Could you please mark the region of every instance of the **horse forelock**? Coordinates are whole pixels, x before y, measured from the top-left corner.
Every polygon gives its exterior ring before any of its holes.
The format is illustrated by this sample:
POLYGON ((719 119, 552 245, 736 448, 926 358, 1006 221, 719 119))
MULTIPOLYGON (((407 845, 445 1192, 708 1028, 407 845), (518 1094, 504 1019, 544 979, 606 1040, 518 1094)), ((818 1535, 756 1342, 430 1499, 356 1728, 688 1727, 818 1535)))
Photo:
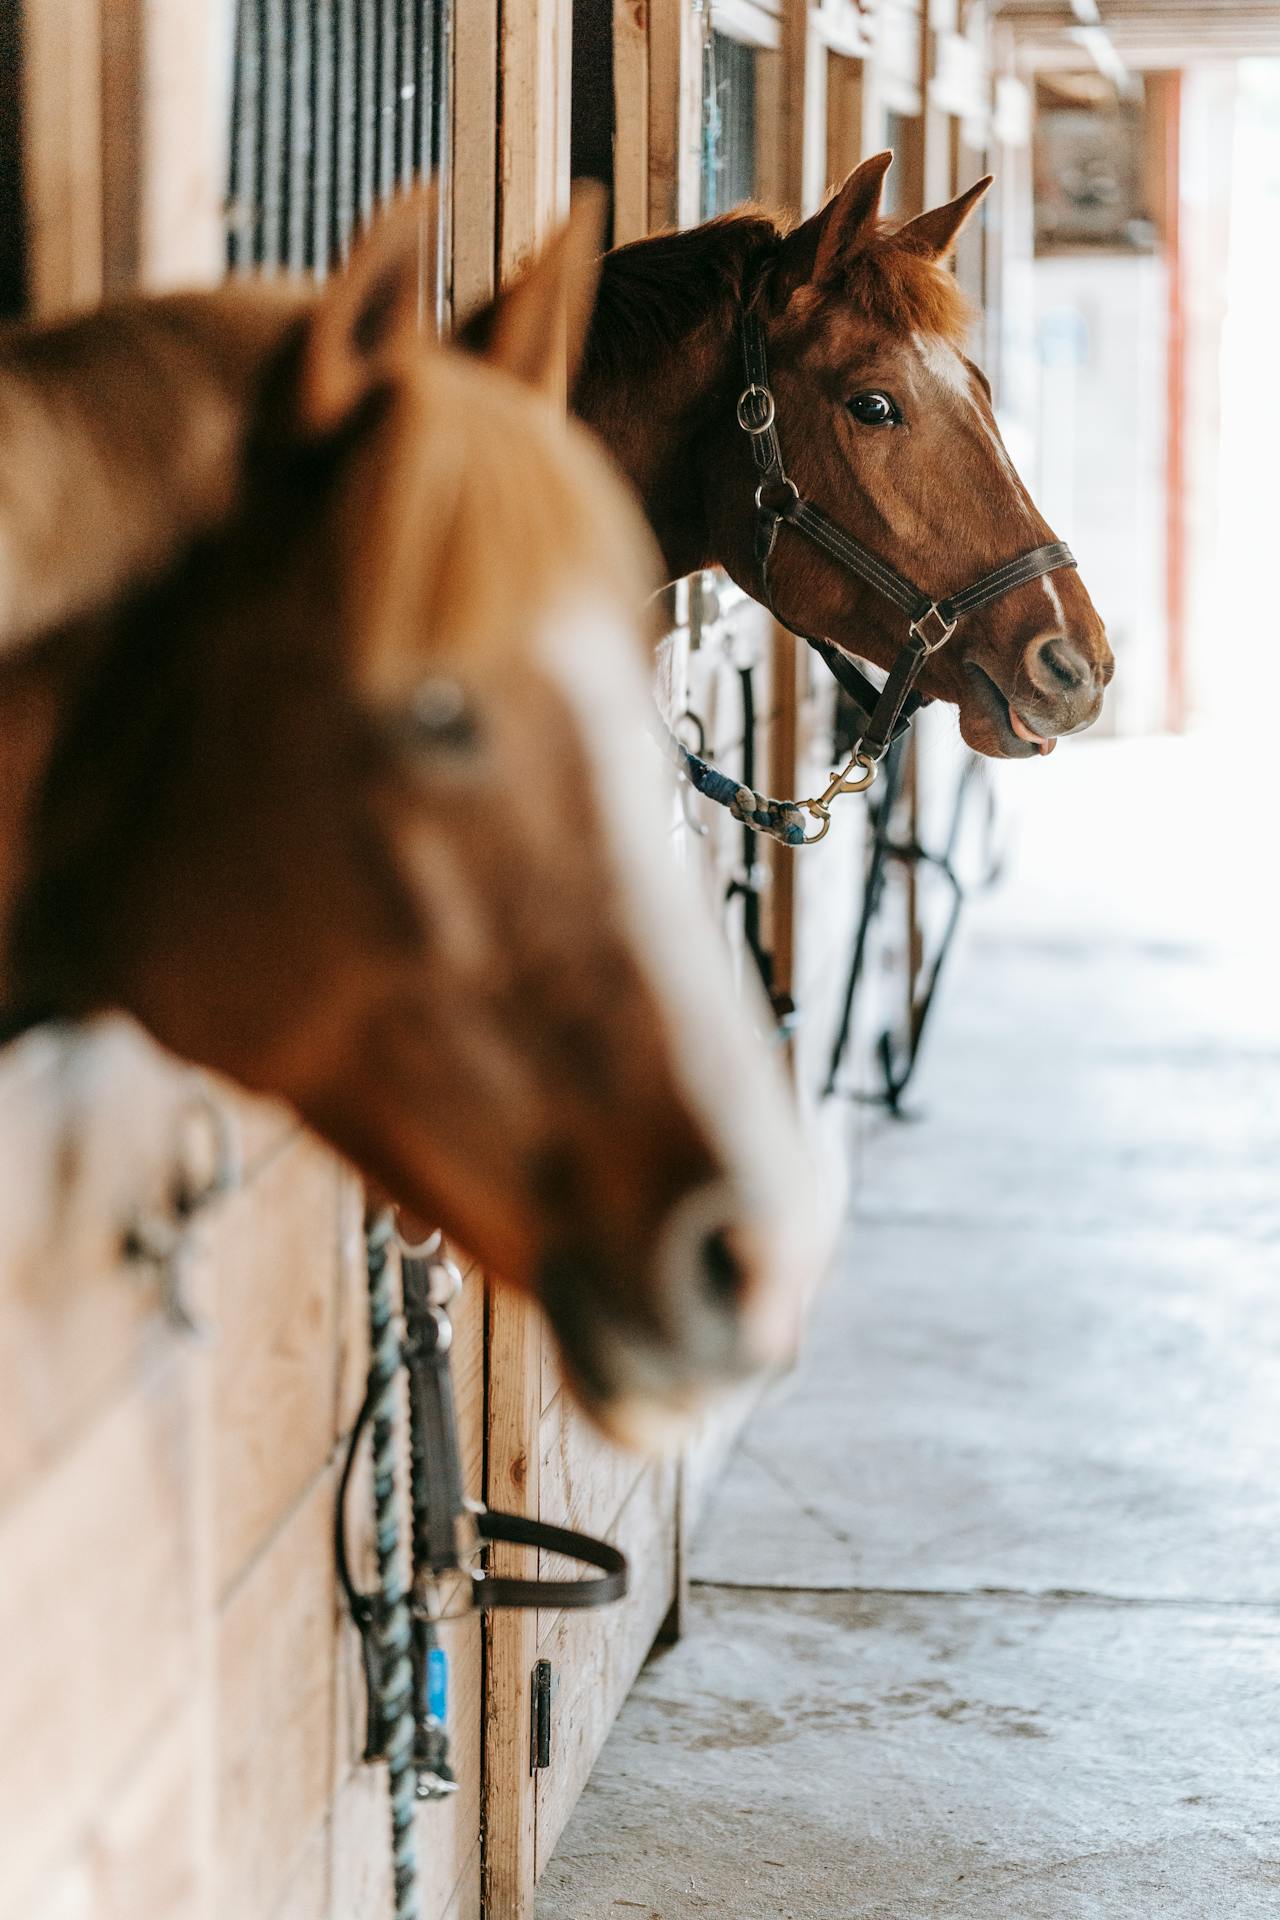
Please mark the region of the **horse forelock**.
POLYGON ((962 348, 972 327, 973 312, 950 271, 898 242, 895 231, 884 227, 842 265, 839 276, 830 283, 807 282, 794 293, 787 307, 787 317, 807 329, 826 320, 851 319, 872 330, 901 340, 923 334, 962 348))
POLYGON ((826 316, 849 315, 878 330, 904 337, 920 333, 934 336, 961 347, 972 325, 972 312, 952 273, 899 241, 896 227, 882 225, 860 246, 831 283, 788 281, 788 227, 761 209, 749 206, 686 230, 660 234, 616 248, 605 257, 597 303, 583 361, 582 383, 617 381, 633 375, 637 360, 656 363, 676 349, 687 352, 691 336, 702 326, 719 333, 725 322, 768 296, 770 277, 778 271, 787 316, 815 323, 826 316))

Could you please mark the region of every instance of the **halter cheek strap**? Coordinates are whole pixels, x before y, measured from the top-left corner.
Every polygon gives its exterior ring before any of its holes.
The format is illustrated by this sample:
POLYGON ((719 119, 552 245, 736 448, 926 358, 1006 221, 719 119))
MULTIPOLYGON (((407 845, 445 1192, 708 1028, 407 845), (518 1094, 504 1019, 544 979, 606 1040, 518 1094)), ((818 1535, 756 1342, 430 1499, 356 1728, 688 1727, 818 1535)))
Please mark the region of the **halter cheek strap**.
POLYGON ((949 642, 961 618, 1052 571, 1077 565, 1065 543, 1047 543, 1001 564, 965 588, 937 601, 804 497, 786 471, 777 425, 775 400, 769 382, 764 330, 756 313, 747 312, 741 322, 741 342, 746 384, 737 401, 737 422, 749 439, 759 480, 755 492, 755 557, 760 571, 761 599, 780 623, 816 649, 863 719, 852 760, 817 800, 801 804, 821 824, 815 840, 827 830, 830 803, 842 792, 866 790, 891 742, 905 730, 921 700, 914 687, 928 657, 949 642), (903 612, 909 631, 882 687, 878 689, 830 640, 805 630, 777 611, 770 580, 770 566, 781 527, 793 529, 903 612))

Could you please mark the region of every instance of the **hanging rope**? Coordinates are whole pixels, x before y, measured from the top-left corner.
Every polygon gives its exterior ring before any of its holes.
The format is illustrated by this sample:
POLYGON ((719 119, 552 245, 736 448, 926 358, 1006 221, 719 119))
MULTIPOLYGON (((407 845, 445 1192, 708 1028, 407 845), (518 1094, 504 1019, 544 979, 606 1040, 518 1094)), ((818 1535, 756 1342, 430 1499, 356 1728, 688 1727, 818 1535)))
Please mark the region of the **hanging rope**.
POLYGON ((335 1517, 336 1572, 360 1639, 367 1693, 366 1762, 388 1764, 395 1920, 421 1920, 414 1822, 416 1802, 446 1798, 458 1785, 450 1760, 447 1656, 438 1634, 439 1623, 475 1609, 583 1610, 613 1604, 628 1592, 628 1567, 624 1555, 612 1544, 528 1517, 487 1509, 464 1494, 450 1366, 453 1328, 448 1308, 462 1280, 437 1231, 418 1247, 405 1247, 390 1209, 366 1218, 366 1262, 369 1296, 370 1357, 367 1393, 351 1434, 339 1483, 335 1517), (377 1588, 364 1593, 353 1578, 346 1533, 348 1495, 360 1442, 371 1428, 377 1588), (525 1547, 595 1570, 593 1578, 529 1579, 490 1574, 481 1561, 492 1541, 525 1547), (401 1537, 399 1389, 402 1372, 406 1379, 412 1571, 410 1586, 401 1537), (455 1585, 461 1577, 461 1605, 446 1612, 444 1581, 455 1585), (393 1283, 398 1265, 401 1279, 402 1326, 393 1283))
POLYGON ((666 755, 697 792, 724 808, 745 827, 791 846, 804 845, 806 838, 803 802, 773 799, 734 779, 697 754, 676 736, 659 714, 656 723, 657 739, 666 755))
POLYGON ((400 1538, 400 1513, 397 1482, 396 1395, 402 1358, 392 1287, 394 1217, 386 1208, 369 1225, 366 1236, 371 1358, 367 1400, 372 1426, 375 1536, 380 1595, 373 1617, 373 1637, 378 1659, 378 1720, 388 1769, 395 1920, 420 1920, 414 1823, 417 1787, 415 1759, 414 1678, 411 1654, 412 1620, 400 1538))

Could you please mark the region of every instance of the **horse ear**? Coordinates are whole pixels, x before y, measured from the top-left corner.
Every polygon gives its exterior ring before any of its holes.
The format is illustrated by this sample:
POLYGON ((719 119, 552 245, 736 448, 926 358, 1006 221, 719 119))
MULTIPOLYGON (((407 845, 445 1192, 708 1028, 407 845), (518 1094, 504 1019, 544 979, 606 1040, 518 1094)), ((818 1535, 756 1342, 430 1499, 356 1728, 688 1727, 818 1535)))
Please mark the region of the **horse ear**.
POLYGON ((575 187, 569 219, 530 267, 500 292, 493 305, 469 324, 462 338, 477 347, 488 361, 549 396, 561 399, 572 387, 594 310, 608 194, 598 182, 584 182, 575 187))
POLYGON ((899 229, 895 237, 898 243, 932 261, 940 261, 948 255, 971 213, 993 182, 993 176, 987 175, 952 202, 921 214, 899 229))
POLYGON ((348 265, 323 288, 312 311, 303 343, 296 399, 296 426, 305 437, 320 437, 336 430, 351 418, 365 399, 422 351, 423 316, 434 310, 429 276, 435 255, 436 190, 431 186, 404 197, 376 219, 356 247, 348 265))
POLYGON ((894 157, 891 151, 884 151, 863 161, 819 212, 791 233, 785 247, 809 280, 820 282, 838 278, 843 265, 853 257, 876 229, 885 177, 894 157))

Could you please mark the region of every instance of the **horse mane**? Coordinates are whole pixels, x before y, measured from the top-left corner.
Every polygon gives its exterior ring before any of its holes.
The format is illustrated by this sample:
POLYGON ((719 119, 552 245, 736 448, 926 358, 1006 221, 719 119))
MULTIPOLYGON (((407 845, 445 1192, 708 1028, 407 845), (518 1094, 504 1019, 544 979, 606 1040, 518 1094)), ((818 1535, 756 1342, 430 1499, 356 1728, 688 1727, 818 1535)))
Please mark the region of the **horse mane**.
POLYGON ((622 246, 605 255, 593 318, 583 357, 583 375, 607 383, 681 344, 696 327, 726 305, 739 306, 750 297, 765 268, 775 259, 783 236, 775 220, 761 210, 752 208, 717 217, 693 229, 666 231, 622 246))
MULTIPOLYGON (((762 209, 749 206, 691 229, 663 232, 622 246, 605 255, 594 314, 583 358, 583 377, 608 383, 686 343, 691 332, 727 306, 739 310, 751 304, 770 267, 786 264, 787 227, 762 209)), ((897 228, 882 225, 847 265, 838 292, 867 323, 895 333, 924 332, 962 346, 972 323, 971 310, 951 273, 897 241, 897 228)), ((831 300, 834 290, 814 287, 813 300, 831 300)))

